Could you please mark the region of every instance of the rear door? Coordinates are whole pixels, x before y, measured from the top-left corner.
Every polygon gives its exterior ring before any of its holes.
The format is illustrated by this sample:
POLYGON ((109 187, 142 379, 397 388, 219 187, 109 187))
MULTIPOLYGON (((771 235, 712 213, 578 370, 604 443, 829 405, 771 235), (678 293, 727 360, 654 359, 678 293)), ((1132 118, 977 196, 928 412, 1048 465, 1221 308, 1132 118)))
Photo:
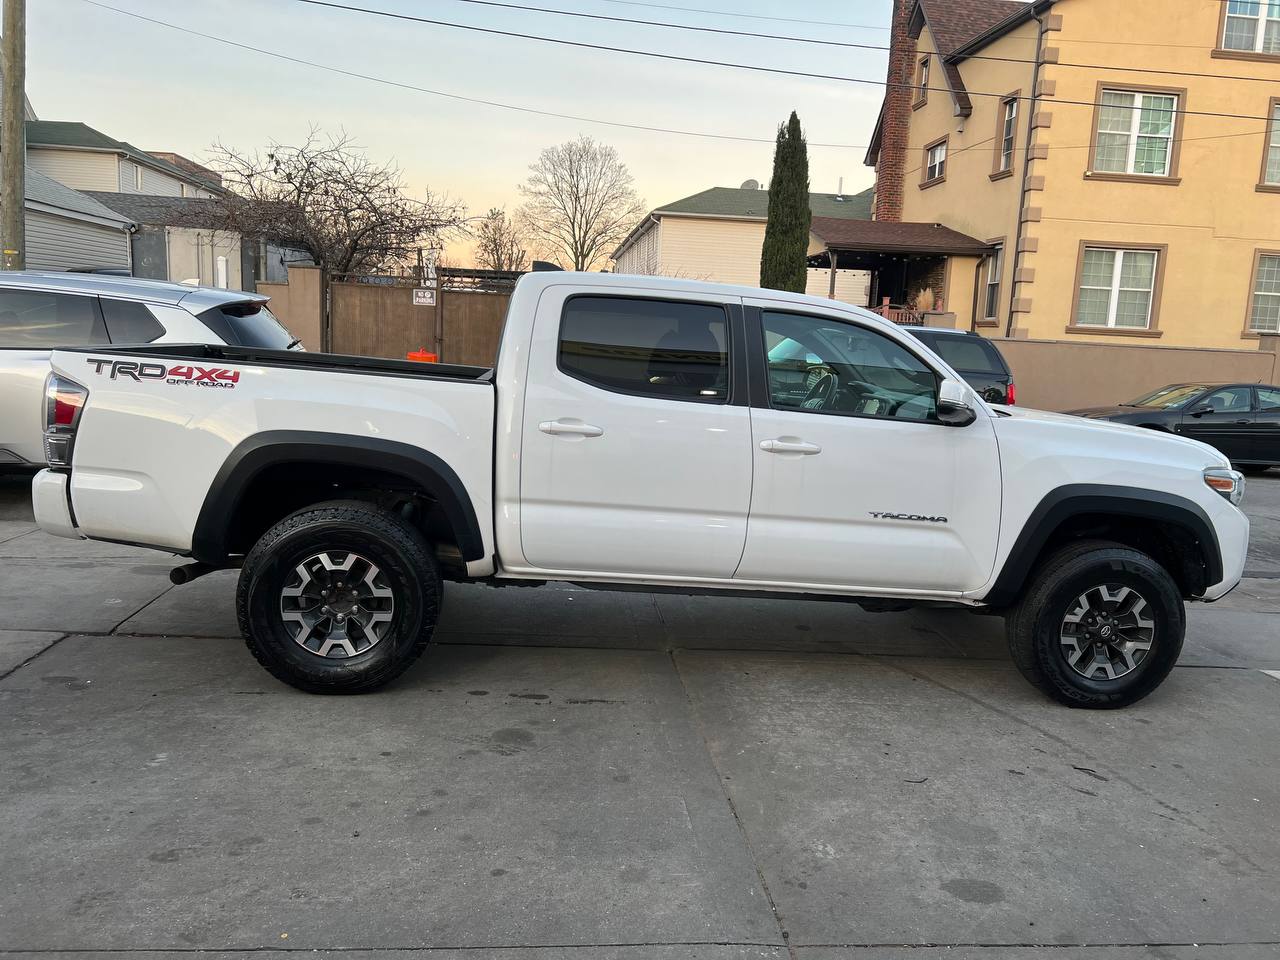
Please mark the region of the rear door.
POLYGON ((531 372, 525 392, 520 475, 520 538, 526 563, 536 569, 602 575, 730 579, 742 555, 752 474, 750 418, 743 374, 732 369, 731 350, 741 326, 740 301, 730 297, 631 294, 611 287, 609 295, 573 295, 571 287, 550 287, 540 297, 529 351, 531 372))
POLYGON ((1280 465, 1280 387, 1272 386, 1261 386, 1256 388, 1257 406, 1254 445, 1254 456, 1257 461, 1270 465, 1280 465))
POLYGON ((1190 404, 1182 419, 1181 431, 1184 435, 1208 444, 1232 460, 1250 461, 1254 459, 1253 439, 1255 422, 1253 387, 1246 385, 1233 385, 1216 389, 1190 404))
POLYGON ((0 288, 0 463, 29 462, 44 463, 43 440, 44 415, 43 386, 50 369, 49 360, 52 349, 59 346, 101 345, 109 342, 97 299, 93 296, 7 288, 0 288))

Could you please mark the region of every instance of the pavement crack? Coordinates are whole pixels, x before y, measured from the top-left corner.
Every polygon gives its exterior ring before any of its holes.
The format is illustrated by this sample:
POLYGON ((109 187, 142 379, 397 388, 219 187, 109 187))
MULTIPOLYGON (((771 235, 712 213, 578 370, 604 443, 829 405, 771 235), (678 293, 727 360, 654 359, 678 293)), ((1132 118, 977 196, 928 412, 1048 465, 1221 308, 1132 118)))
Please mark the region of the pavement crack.
POLYGON ((41 657, 55 646, 72 634, 68 633, 64 633, 53 640, 47 645, 22 662, 8 670, 0 674, 0 681, 4 680, 35 661, 41 657))
POLYGON ((132 619, 140 614, 156 602, 165 596, 173 589, 175 585, 171 584, 150 600, 140 606, 114 625, 107 633, 109 635, 114 635, 119 628, 132 619))
POLYGON ((778 929, 783 944, 787 950, 790 960, 797 960, 796 948, 790 943, 790 936, 783 916, 772 893, 751 839, 731 794, 725 785, 725 779, 712 751, 697 709, 679 666, 675 650, 667 652, 685 698, 696 730, 701 740, 726 801, 778 929))

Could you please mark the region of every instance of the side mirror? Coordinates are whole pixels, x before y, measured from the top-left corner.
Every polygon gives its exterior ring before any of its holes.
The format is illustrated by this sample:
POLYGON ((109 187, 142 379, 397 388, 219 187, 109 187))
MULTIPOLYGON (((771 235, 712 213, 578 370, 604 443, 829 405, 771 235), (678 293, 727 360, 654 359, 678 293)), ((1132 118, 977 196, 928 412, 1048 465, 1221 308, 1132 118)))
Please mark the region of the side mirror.
POLYGON ((938 420, 946 426, 961 427, 968 426, 976 420, 977 416, 972 404, 970 389, 965 384, 946 378, 940 383, 937 405, 938 420))

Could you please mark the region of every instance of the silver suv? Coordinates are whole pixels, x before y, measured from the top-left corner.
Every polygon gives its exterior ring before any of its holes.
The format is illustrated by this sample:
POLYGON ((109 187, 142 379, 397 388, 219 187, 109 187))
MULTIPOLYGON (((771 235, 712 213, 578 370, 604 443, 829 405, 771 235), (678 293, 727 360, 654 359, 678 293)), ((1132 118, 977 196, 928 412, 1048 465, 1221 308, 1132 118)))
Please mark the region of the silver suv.
POLYGON ((244 292, 106 275, 24 272, 0 273, 0 469, 43 465, 44 391, 51 350, 59 346, 132 345, 163 342, 237 345, 273 349, 300 349, 300 344, 266 308, 267 298, 244 292))

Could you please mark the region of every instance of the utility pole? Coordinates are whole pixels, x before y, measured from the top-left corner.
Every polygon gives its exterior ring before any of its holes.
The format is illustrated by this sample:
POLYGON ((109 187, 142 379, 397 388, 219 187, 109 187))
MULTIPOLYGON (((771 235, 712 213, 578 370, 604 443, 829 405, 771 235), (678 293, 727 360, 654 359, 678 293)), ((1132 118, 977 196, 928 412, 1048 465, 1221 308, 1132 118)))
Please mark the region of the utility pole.
POLYGON ((3 0, 3 35, 0 39, 3 55, 0 59, 0 67, 3 71, 3 117, 0 121, 0 240, 2 244, 2 265, 4 270, 20 270, 25 268, 25 152, 25 0, 3 0))

